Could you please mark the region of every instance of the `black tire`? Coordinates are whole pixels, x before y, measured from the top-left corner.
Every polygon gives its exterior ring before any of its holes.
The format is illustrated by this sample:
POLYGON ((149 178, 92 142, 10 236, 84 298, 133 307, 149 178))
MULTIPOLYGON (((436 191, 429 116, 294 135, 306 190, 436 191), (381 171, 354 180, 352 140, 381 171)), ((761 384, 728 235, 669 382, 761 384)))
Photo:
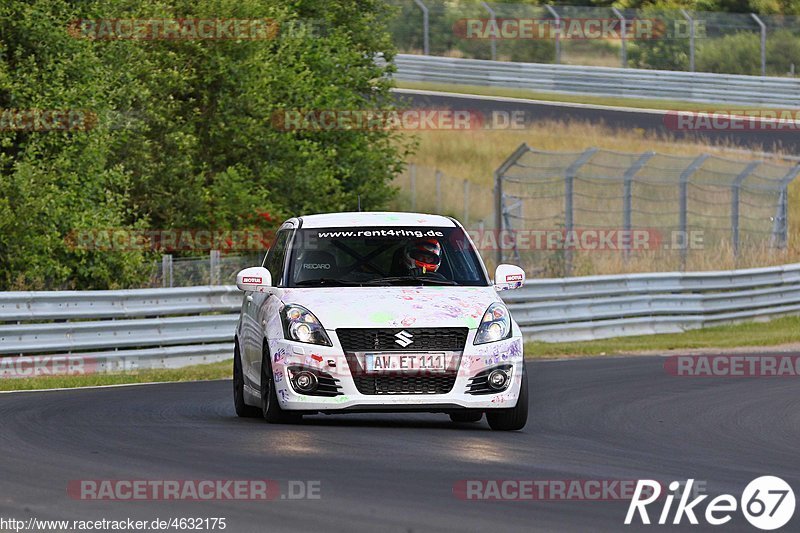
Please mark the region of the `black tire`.
POLYGON ((302 415, 285 411, 281 409, 277 396, 271 364, 271 358, 268 350, 265 344, 263 351, 261 370, 261 399, 262 407, 261 412, 263 417, 268 423, 277 424, 286 424, 297 423, 302 420, 302 415))
POLYGON ((520 430, 525 427, 528 416, 528 384, 527 373, 524 369, 523 363, 522 379, 520 392, 515 407, 508 409, 495 409, 487 410, 486 414, 489 425, 493 430, 510 431, 520 430))
POLYGON ((465 410, 451 413, 448 414, 452 422, 457 423, 475 423, 480 422, 483 417, 483 412, 479 411, 465 410))
POLYGON ((237 416, 244 418, 255 418, 261 416, 261 409, 257 407, 246 404, 244 398, 244 378, 240 352, 237 341, 234 348, 233 375, 233 381, 234 403, 237 416))

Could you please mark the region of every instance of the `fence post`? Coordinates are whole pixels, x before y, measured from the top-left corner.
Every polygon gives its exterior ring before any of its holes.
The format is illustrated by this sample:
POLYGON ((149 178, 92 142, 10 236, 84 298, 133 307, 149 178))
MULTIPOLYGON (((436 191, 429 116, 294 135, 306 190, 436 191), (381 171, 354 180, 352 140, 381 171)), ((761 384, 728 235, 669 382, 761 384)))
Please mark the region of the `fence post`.
POLYGON ((416 212, 416 165, 412 163, 409 166, 410 191, 411 195, 411 210, 416 212))
POLYGON ((430 55, 429 38, 429 12, 427 6, 420 0, 414 0, 415 4, 422 10, 423 18, 423 51, 424 55, 430 55))
POLYGON ((788 241, 788 186, 800 173, 800 163, 789 171, 780 181, 781 187, 776 216, 774 217, 773 232, 771 239, 771 244, 773 247, 786 248, 788 241))
MULTIPOLYGON (((598 150, 598 148, 589 148, 578 157, 565 171, 565 241, 569 238, 569 234, 574 230, 574 207, 573 203, 574 191, 574 180, 579 170, 598 150)), ((565 277, 571 276, 572 268, 572 250, 565 247, 564 251, 565 263, 565 277)))
POLYGON ((168 288, 173 286, 173 258, 171 254, 166 254, 162 256, 162 287, 168 288))
POLYGON ((442 172, 436 169, 435 176, 436 200, 436 213, 441 215, 442 211, 441 185, 442 176, 442 172))
MULTIPOLYGON (((496 14, 492 8, 484 1, 481 1, 482 6, 486 9, 490 16, 490 20, 493 22, 493 28, 496 21, 496 14)), ((496 39, 492 38, 490 40, 490 51, 492 60, 497 60, 497 50, 496 39)))
POLYGON ((689 179, 710 155, 708 154, 702 154, 696 158, 692 162, 682 173, 680 177, 679 220, 679 230, 682 241, 681 246, 681 271, 685 270, 688 250, 688 187, 689 179))
POLYGON ((220 278, 220 250, 211 250, 209 260, 209 279, 210 285, 220 285, 219 277, 220 278))
POLYGON ((761 164, 761 160, 750 163, 733 181, 731 192, 731 239, 734 259, 738 258, 739 248, 739 226, 740 190, 742 182, 761 164))
POLYGON ((469 214, 470 192, 470 182, 468 179, 464 179, 463 184, 464 220, 463 225, 468 226, 469 224, 469 214))
POLYGON ((561 17, 552 5, 546 4, 544 7, 548 10, 555 20, 556 35, 555 38, 555 63, 560 65, 561 61, 561 48, 560 44, 561 30, 561 17))
MULTIPOLYGON (((495 184, 494 188, 495 198, 495 227, 497 242, 501 242, 504 223, 503 221, 504 207, 504 202, 502 182, 505 173, 526 153, 531 150, 526 143, 522 143, 494 172, 494 180, 495 184)), ((503 262, 503 256, 501 246, 496 246, 496 261, 498 265, 503 262)))
MULTIPOLYGON (((645 152, 625 171, 624 176, 623 217, 623 228, 626 235, 626 239, 630 239, 630 233, 632 229, 631 210, 632 212, 632 188, 633 178, 641 169, 655 154, 655 152, 645 152)), ((623 258, 627 261, 630 254, 630 245, 626 244, 623 248, 623 258)))
POLYGON ((622 68, 627 68, 627 36, 626 19, 623 13, 620 12, 616 7, 612 7, 613 13, 619 18, 621 27, 620 26, 621 47, 620 52, 621 64, 622 68))
POLYGON ((689 23, 690 27, 690 71, 693 72, 695 71, 695 39, 696 35, 694 19, 690 16, 686 9, 680 9, 681 13, 689 23))
POLYGON ((759 16, 755 13, 751 13, 752 18, 756 21, 760 28, 761 40, 760 44, 761 48, 761 75, 766 77, 766 49, 767 31, 767 27, 759 16))

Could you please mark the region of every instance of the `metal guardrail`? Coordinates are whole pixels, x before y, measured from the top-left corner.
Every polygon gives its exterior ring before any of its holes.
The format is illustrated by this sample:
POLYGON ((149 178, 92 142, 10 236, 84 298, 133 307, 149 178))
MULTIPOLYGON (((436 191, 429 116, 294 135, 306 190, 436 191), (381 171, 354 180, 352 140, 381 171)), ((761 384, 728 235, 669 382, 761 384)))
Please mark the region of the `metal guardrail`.
POLYGON ((169 289, 143 289, 112 291, 0 292, 0 356, 12 357, 23 364, 11 365, 8 358, 0 359, 0 376, 20 376, 35 365, 49 370, 55 360, 62 365, 77 365, 83 371, 99 372, 123 369, 152 368, 169 368, 220 361, 230 358, 233 352, 233 335, 243 294, 234 286, 201 286, 169 289))
POLYGON ((778 267, 725 271, 677 273, 657 273, 534 280, 522 289, 504 294, 503 298, 528 339, 551 342, 589 340, 621 336, 672 333, 723 323, 767 318, 781 315, 800 313, 800 263, 778 267))
POLYGON ((511 62, 400 54, 394 59, 398 70, 394 75, 396 80, 526 89, 542 92, 676 100, 711 103, 762 106, 778 106, 782 108, 800 108, 800 79, 637 69, 511 62))
MULTIPOLYGON (((168 368, 229 359, 233 352, 232 341, 242 294, 233 286, 206 286, 187 288, 114 291, 20 292, 0 293, 0 356, 0 377, 9 375, 10 360, 42 365, 54 360, 91 365, 92 371, 145 368, 168 368)), ((722 323, 800 313, 800 263, 776 267, 729 271, 680 273, 657 273, 531 280, 525 288, 501 294, 528 340, 570 341, 682 331, 722 323)))

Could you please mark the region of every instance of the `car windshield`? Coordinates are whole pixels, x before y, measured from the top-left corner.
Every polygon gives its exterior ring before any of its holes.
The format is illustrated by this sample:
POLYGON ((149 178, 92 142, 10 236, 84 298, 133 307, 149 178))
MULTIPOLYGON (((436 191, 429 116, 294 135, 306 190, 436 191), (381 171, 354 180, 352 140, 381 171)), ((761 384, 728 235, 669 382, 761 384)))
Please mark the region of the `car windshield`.
POLYGON ((487 286, 489 283, 476 252, 462 229, 457 227, 350 227, 346 228, 302 229, 297 232, 291 246, 288 285, 297 287, 411 285, 438 285, 487 286))

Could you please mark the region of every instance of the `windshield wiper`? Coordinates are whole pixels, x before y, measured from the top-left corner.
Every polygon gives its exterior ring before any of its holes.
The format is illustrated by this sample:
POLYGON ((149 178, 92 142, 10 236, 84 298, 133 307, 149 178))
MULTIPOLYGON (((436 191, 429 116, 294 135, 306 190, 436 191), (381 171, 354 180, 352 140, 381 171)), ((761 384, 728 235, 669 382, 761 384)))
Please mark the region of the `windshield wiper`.
POLYGON ((362 282, 364 285, 379 284, 397 284, 410 282, 416 284, 425 284, 427 283, 437 285, 459 285, 454 281, 443 278, 434 278, 419 276, 410 276, 395 276, 379 278, 362 282))
POLYGON ((316 278, 314 279, 309 279, 295 282, 294 286, 311 286, 320 285, 343 286, 356 286, 360 285, 360 282, 331 278, 316 278))

